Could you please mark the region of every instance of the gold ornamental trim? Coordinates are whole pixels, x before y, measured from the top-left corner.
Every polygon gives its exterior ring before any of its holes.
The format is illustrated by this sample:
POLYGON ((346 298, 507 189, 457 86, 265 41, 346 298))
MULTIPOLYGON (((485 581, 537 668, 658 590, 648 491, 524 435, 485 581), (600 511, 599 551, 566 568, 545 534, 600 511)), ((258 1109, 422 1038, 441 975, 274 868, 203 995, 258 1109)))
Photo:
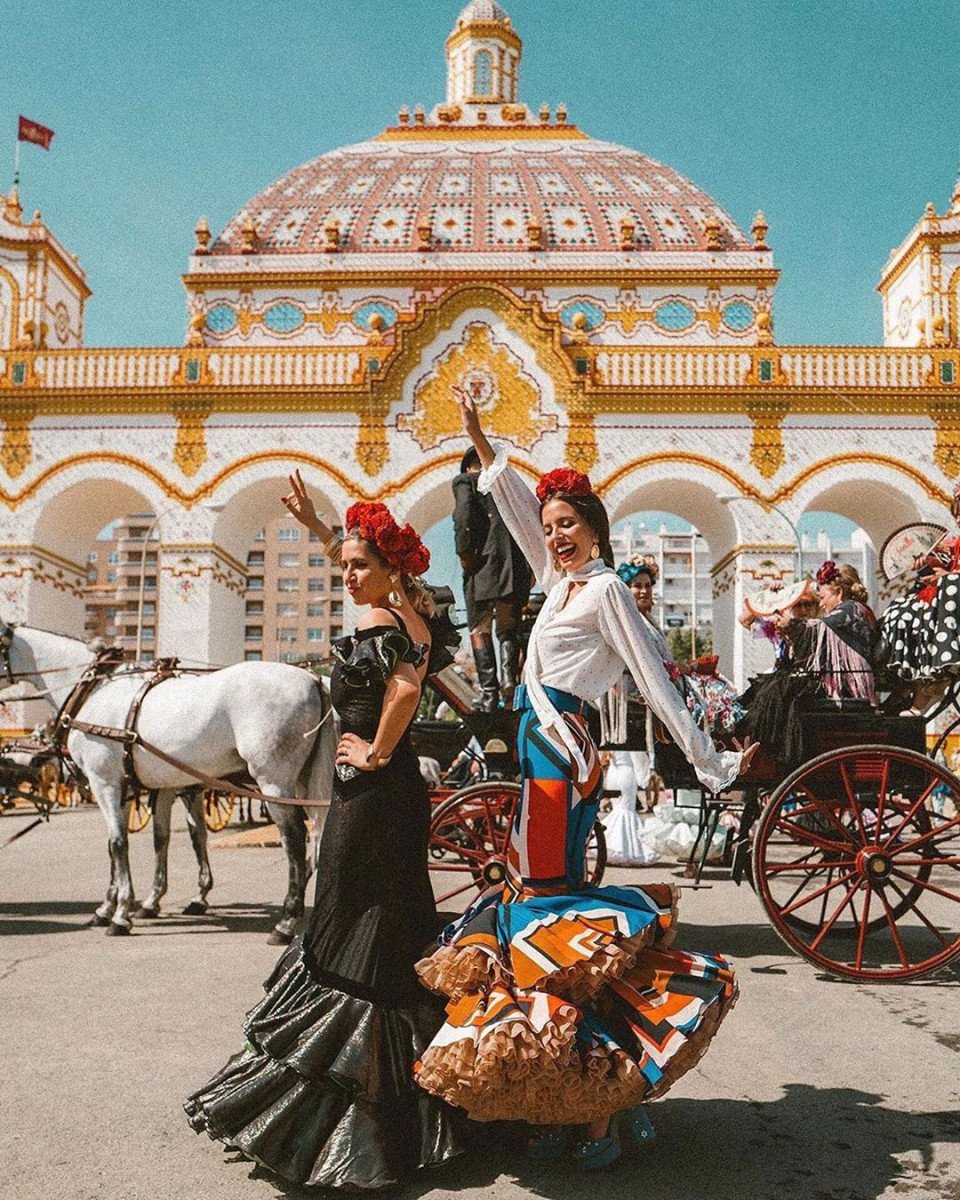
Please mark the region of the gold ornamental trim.
MULTIPOLYGON (((591 137, 574 125, 555 124, 551 125, 523 125, 495 126, 483 125, 435 126, 421 125, 389 127, 370 140, 373 142, 424 141, 539 141, 552 140, 591 141, 591 137)), ((496 107, 502 102, 495 98, 489 101, 491 107, 496 107)))

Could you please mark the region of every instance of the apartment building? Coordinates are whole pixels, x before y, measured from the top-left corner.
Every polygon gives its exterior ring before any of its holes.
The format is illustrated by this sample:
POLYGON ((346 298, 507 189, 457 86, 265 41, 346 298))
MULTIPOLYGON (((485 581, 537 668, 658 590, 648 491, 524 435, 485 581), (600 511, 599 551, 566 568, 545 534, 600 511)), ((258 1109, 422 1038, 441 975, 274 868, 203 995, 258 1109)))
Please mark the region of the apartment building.
POLYGON ((323 657, 329 654, 330 641, 344 633, 344 588, 339 563, 330 562, 315 534, 309 533, 290 516, 282 516, 271 522, 255 536, 247 556, 247 589, 245 597, 244 657, 249 661, 268 660, 295 661, 308 657, 323 657))
MULTIPOLYGON (((292 661, 329 655, 331 639, 342 636, 344 629, 344 593, 341 569, 327 558, 318 539, 288 516, 281 516, 256 533, 247 554, 247 588, 244 598, 244 656, 247 661, 271 660, 292 661)), ((127 515, 105 529, 87 556, 86 635, 122 648, 128 658, 151 664, 157 635, 158 602, 158 534, 153 513, 127 515)))

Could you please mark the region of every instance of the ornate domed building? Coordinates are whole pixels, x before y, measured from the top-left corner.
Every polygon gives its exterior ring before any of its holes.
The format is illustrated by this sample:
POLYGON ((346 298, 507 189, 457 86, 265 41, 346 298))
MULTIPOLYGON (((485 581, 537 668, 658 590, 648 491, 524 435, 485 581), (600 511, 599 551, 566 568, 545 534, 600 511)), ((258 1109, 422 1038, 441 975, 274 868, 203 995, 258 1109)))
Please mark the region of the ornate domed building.
POLYGON ((565 339, 589 333, 593 344, 756 344, 770 328, 772 289, 776 279, 760 213, 750 241, 712 198, 680 174, 634 150, 593 139, 569 121, 565 108, 532 110, 518 99, 522 46, 509 18, 497 4, 473 2, 463 10, 447 43, 447 98, 430 111, 402 109, 395 124, 367 142, 331 151, 287 173, 247 203, 211 243, 204 227, 187 278, 193 323, 206 345, 347 344, 361 331, 381 334, 386 349, 451 282, 494 280, 507 286, 522 303, 534 298, 565 339))
POLYGON ((857 522, 877 550, 892 530, 911 520, 941 520, 960 467, 960 192, 943 216, 931 205, 883 270, 884 346, 783 346, 774 340, 773 297, 777 277, 761 212, 747 234, 701 188, 642 152, 593 139, 561 107, 532 109, 522 100, 522 41, 503 7, 492 0, 470 0, 446 41, 446 97, 432 108, 401 109, 394 123, 367 141, 323 154, 270 184, 215 235, 201 218, 185 279, 189 316, 184 346, 137 349, 82 348, 84 272, 39 220, 26 224, 14 195, 0 202, 0 594, 3 618, 82 632, 87 549, 100 527, 125 513, 156 513, 157 652, 224 664, 243 656, 245 557, 251 535, 276 513, 288 470, 299 465, 327 512, 341 512, 357 497, 385 499, 399 518, 426 530, 452 510, 451 479, 464 448, 451 385, 469 387, 493 431, 529 478, 564 461, 589 472, 614 521, 644 510, 670 510, 694 524, 706 539, 712 564, 714 632, 722 670, 741 681, 766 655, 735 622, 745 593, 798 571, 794 525, 806 511, 834 511, 857 522))

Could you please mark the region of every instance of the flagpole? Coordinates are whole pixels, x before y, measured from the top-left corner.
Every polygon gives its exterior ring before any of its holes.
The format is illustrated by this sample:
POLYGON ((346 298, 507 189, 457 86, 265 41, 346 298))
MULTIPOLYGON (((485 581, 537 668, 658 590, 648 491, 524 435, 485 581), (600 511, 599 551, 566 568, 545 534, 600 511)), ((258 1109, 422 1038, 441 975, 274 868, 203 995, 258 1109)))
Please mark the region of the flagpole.
POLYGON ((21 143, 18 135, 15 144, 14 170, 13 185, 16 190, 19 186, 20 164, 20 147, 21 143))

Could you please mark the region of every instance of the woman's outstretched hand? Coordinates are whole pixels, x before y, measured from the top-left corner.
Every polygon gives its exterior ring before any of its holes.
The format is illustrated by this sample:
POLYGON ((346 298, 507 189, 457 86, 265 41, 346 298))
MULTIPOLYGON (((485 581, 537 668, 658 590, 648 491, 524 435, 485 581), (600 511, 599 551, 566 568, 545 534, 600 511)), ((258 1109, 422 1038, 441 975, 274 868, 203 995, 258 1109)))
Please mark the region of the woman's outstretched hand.
POLYGON ((751 740, 747 738, 743 739, 733 738, 733 746, 741 753, 740 774, 745 773, 749 766, 749 764, 759 747, 759 742, 751 740))
POLYGON ((464 430, 470 438, 478 453, 483 469, 488 467, 495 461, 495 453, 482 428, 474 399, 463 387, 453 386, 451 390, 460 412, 464 430))
POLYGON ((322 522, 310 497, 298 469, 288 477, 292 491, 288 494, 281 497, 281 501, 296 520, 306 527, 320 533, 323 526, 322 522))

